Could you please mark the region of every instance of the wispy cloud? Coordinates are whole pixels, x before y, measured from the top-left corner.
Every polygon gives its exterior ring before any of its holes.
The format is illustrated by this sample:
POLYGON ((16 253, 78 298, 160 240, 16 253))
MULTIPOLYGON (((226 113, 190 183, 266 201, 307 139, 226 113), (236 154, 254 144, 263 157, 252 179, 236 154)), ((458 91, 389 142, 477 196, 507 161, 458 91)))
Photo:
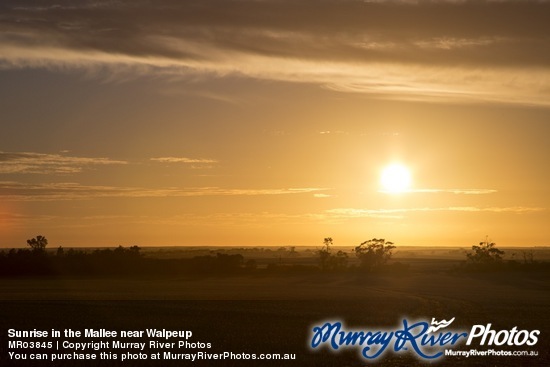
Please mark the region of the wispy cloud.
POLYGON ((520 206, 502 207, 486 207, 458 206, 456 207, 442 207, 434 208, 426 207, 408 208, 386 209, 369 209, 347 208, 339 208, 326 210, 327 214, 333 217, 342 218, 360 218, 364 217, 383 218, 402 218, 406 213, 419 212, 482 212, 505 213, 512 213, 519 214, 531 212, 538 212, 548 210, 540 207, 524 207, 520 206))
POLYGON ((450 193, 460 195, 458 194, 471 195, 481 195, 497 193, 498 191, 494 189, 418 189, 414 190, 414 189, 410 192, 429 193, 450 193))
POLYGON ((161 157, 157 158, 152 158, 149 160, 156 162, 168 164, 183 164, 187 165, 190 169, 210 169, 215 168, 218 161, 213 159, 202 159, 182 157, 161 157))
POLYGON ((518 213, 537 212, 546 210, 545 208, 537 207, 524 207, 520 206, 510 207, 483 207, 485 208, 472 207, 466 206, 468 207, 449 207, 448 210, 453 211, 477 212, 485 212, 506 213, 504 212, 518 213))
POLYGON ((418 41, 415 43, 418 47, 426 49, 438 49, 449 50, 461 48, 471 48, 480 47, 480 48, 494 44, 498 42, 507 42, 507 39, 503 38, 490 38, 486 37, 472 38, 458 38, 440 37, 436 37, 432 39, 418 41))
POLYGON ((315 193, 312 195, 316 198, 330 198, 335 196, 333 195, 322 193, 315 193))
POLYGON ((212 159, 196 158, 180 157, 160 157, 156 158, 152 158, 149 160, 156 162, 170 164, 186 164, 189 168, 194 169, 213 169, 218 162, 219 161, 212 159))
POLYGON ((112 2, 83 1, 47 6, 28 1, 6 1, 0 19, 0 68, 81 68, 139 75, 191 75, 204 74, 214 76, 236 75, 261 79, 313 83, 338 91, 365 93, 392 98, 455 101, 472 101, 550 105, 550 52, 549 41, 550 23, 547 19, 550 3, 539 1, 349 1, 331 0, 318 3, 286 0, 270 1, 242 0, 227 5, 225 0, 212 0, 197 6, 193 3, 170 0, 151 2, 120 1, 112 2))
POLYGON ((175 197, 220 196, 250 196, 273 195, 285 195, 313 193, 327 190, 323 188, 285 188, 263 189, 236 189, 213 187, 181 188, 174 187, 160 188, 126 187, 84 185, 76 183, 56 183, 34 184, 4 181, 0 183, 0 199, 7 201, 53 201, 76 200, 86 200, 98 198, 150 198, 175 197))
POLYGON ((152 162, 153 161, 165 163, 180 163, 197 164, 195 163, 206 164, 217 163, 218 161, 217 160, 209 159, 198 159, 194 158, 178 157, 161 157, 157 158, 151 158, 152 162))
POLYGON ((337 135, 348 135, 348 133, 347 132, 338 130, 336 131, 324 130, 326 131, 319 131, 319 134, 324 135, 334 134, 337 135))
POLYGON ((59 154, 49 154, 30 152, 0 152, 0 174, 11 174, 15 173, 24 174, 67 174, 80 172, 86 168, 96 166, 107 165, 126 164, 126 161, 115 160, 108 158, 97 158, 68 156, 59 154))
MULTIPOLYGON (((494 189, 409 189, 404 191, 404 193, 447 193, 459 195, 481 195, 497 193, 498 191, 494 189)), ((394 192, 382 190, 378 192, 384 193, 388 193, 393 194, 394 192)))

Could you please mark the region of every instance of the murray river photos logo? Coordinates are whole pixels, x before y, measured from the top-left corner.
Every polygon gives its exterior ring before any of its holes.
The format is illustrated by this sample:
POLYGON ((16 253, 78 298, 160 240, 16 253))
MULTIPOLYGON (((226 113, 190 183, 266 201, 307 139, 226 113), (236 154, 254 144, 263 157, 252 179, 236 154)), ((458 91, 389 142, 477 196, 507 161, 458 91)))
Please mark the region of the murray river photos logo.
POLYGON ((421 359, 434 360, 446 355, 446 350, 456 347, 463 343, 467 346, 533 346, 538 342, 539 330, 518 330, 516 326, 509 330, 492 330, 492 324, 480 325, 473 325, 469 331, 463 330, 452 330, 451 325, 456 318, 438 321, 433 318, 431 322, 423 321, 411 322, 404 318, 396 330, 349 330, 339 321, 325 323, 312 328, 310 347, 314 349, 325 347, 337 351, 343 348, 357 348, 360 352, 361 356, 368 360, 373 360, 383 356, 387 352, 399 353, 404 352, 412 352, 421 359))

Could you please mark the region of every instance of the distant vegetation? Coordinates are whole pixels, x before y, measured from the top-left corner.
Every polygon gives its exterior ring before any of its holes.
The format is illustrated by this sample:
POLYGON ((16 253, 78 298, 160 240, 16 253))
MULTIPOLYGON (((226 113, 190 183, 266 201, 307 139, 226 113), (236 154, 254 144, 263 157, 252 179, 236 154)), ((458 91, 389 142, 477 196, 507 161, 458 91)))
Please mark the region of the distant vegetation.
POLYGON ((137 246, 126 247, 120 246, 113 249, 97 249, 90 252, 72 249, 66 250, 61 246, 53 253, 46 251, 47 239, 43 236, 38 236, 26 242, 32 249, 15 249, 0 252, 0 275, 62 275, 66 274, 79 275, 126 275, 181 274, 226 274, 239 272, 243 268, 244 260, 243 256, 239 254, 232 255, 219 253, 215 255, 199 256, 187 259, 157 259, 144 257, 141 253, 141 248, 137 246))
POLYGON ((326 237, 323 242, 323 247, 317 251, 319 258, 319 265, 322 271, 329 271, 345 269, 347 267, 348 259, 348 255, 344 252, 340 250, 338 252, 334 253, 332 249, 333 243, 333 239, 330 237, 326 237))
MULTIPOLYGON (((375 238, 363 242, 347 251, 341 247, 336 251, 332 237, 324 238, 322 248, 315 250, 308 249, 299 251, 293 246, 274 249, 256 248, 224 249, 180 252, 198 255, 185 257, 163 256, 145 256, 139 246, 95 249, 66 249, 59 247, 55 250, 47 250, 48 241, 45 236, 40 235, 27 241, 28 249, 14 249, 0 252, 0 275, 7 276, 48 275, 111 275, 134 276, 177 275, 199 276, 204 275, 257 274, 282 273, 313 273, 317 272, 330 273, 398 273, 409 270, 410 264, 392 260, 393 253, 397 248, 393 242, 375 238)), ((516 259, 514 253, 511 260, 504 260, 505 252, 497 248, 496 244, 487 239, 471 247, 472 251, 465 254, 466 259, 459 265, 449 264, 448 270, 462 272, 525 271, 550 270, 550 262, 535 261, 533 252, 523 252, 523 261, 516 259)))
POLYGON ((37 252, 44 251, 48 243, 47 239, 43 236, 39 235, 35 238, 34 238, 27 240, 27 244, 30 246, 33 251, 37 252))
POLYGON ((371 271, 375 269, 378 269, 387 264, 387 263, 391 258, 392 252, 396 247, 392 242, 386 241, 383 239, 379 239, 373 238, 373 239, 363 242, 354 249, 356 255, 359 259, 361 268, 371 271))
POLYGON ((503 259, 505 252, 497 248, 495 243, 490 241, 487 236, 485 240, 476 245, 471 246, 472 252, 466 253, 467 260, 458 269, 462 271, 480 271, 485 272, 489 271, 530 270, 537 270, 548 269, 549 267, 547 262, 539 262, 534 260, 532 252, 523 252, 523 263, 514 259, 505 261, 503 259))
POLYGON ((485 240, 487 241, 481 242, 477 245, 472 246, 473 252, 466 254, 469 264, 480 266, 478 265, 484 266, 498 264, 502 264, 502 256, 504 255, 504 251, 501 250, 496 247, 495 243, 491 242, 487 239, 485 240))
POLYGON ((391 242, 381 239, 374 238, 363 242, 352 250, 358 261, 358 265, 348 265, 349 261, 349 255, 340 249, 336 253, 333 249, 333 240, 330 236, 324 239, 322 248, 316 252, 320 269, 325 272, 335 272, 348 271, 369 272, 394 270, 403 270, 408 267, 400 263, 393 263, 391 267, 387 265, 392 256, 392 252, 397 247, 391 242))

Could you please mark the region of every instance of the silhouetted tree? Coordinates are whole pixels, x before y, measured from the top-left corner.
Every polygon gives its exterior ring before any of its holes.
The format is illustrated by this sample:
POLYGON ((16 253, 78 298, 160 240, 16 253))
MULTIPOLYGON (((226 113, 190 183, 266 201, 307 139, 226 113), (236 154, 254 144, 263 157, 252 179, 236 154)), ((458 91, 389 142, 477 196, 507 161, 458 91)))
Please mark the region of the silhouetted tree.
POLYGON ((27 240, 27 243, 31 248, 34 252, 40 252, 44 251, 48 243, 47 239, 43 236, 39 235, 34 238, 27 240))
POLYGON ((324 238, 323 245, 323 246, 319 251, 318 249, 319 260, 320 269, 325 270, 328 268, 328 260, 330 256, 330 247, 333 243, 333 241, 331 237, 326 237, 328 238, 324 238))
POLYGON ((486 265, 491 264, 502 263, 502 256, 505 252, 497 248, 496 247, 495 243, 491 242, 490 243, 487 237, 486 240, 482 242, 477 245, 472 246, 473 253, 471 252, 466 254, 468 261, 474 264, 486 265))
POLYGON ((333 270, 342 269, 346 267, 348 259, 348 255, 344 252, 340 250, 335 254, 332 253, 331 247, 333 244, 333 239, 330 237, 326 237, 323 242, 323 247, 317 251, 319 258, 319 265, 322 270, 333 270))
POLYGON ((395 249, 394 243, 380 239, 373 238, 373 239, 363 242, 353 250, 360 261, 361 267, 365 269, 371 270, 374 268, 384 265, 391 258, 393 249, 395 249))
POLYGON ((297 256, 298 252, 297 253, 296 248, 295 246, 291 246, 289 249, 289 256, 293 257, 297 256))

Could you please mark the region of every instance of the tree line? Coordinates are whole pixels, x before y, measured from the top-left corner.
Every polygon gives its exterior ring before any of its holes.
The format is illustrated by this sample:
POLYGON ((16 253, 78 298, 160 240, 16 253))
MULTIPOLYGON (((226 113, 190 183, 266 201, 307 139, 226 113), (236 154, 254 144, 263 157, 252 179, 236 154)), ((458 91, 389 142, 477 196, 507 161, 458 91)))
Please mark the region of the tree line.
POLYGON ((191 258, 173 259, 159 259, 143 257, 140 247, 136 246, 99 249, 88 251, 73 249, 66 250, 61 246, 54 252, 46 252, 47 240, 44 236, 38 236, 27 241, 30 249, 14 249, 0 252, 0 275, 8 276, 15 275, 127 275, 135 276, 146 275, 181 274, 224 274, 237 273, 244 266, 244 257, 239 254, 226 254, 218 253, 214 255, 196 256, 191 258))
MULTIPOLYGON (((513 259, 505 261, 504 258, 505 252, 497 247, 495 243, 491 241, 487 238, 478 244, 471 247, 472 252, 466 252, 466 258, 455 270, 466 272, 477 272, 511 270, 550 270, 550 263, 535 261, 533 257, 533 253, 523 252, 523 262, 513 259)), ((394 263, 389 266, 389 262, 393 254, 393 250, 397 248, 394 243, 383 239, 374 238, 359 244, 351 250, 360 262, 356 269, 368 272, 386 270, 402 270, 407 269, 407 265, 399 263, 394 263)), ((320 269, 324 271, 341 271, 349 268, 348 264, 349 258, 347 253, 341 250, 333 251, 333 240, 330 236, 323 240, 323 245, 321 249, 317 251, 318 260, 320 269)))
MULTIPOLYGON (((392 256, 392 252, 396 247, 393 242, 375 238, 364 242, 352 249, 359 261, 359 268, 363 270, 370 271, 381 268, 386 265, 392 256)), ((332 247, 333 245, 333 240, 330 236, 323 240, 323 247, 317 252, 319 260, 319 265, 321 270, 328 271, 347 269, 349 259, 348 254, 341 250, 334 252, 332 247)))
MULTIPOLYGON (((129 275, 133 276, 144 275, 186 274, 191 275, 226 274, 242 274, 260 271, 256 260, 244 258, 242 254, 230 254, 220 253, 184 258, 164 259, 144 257, 139 246, 98 249, 91 251, 59 248, 55 251, 46 251, 48 241, 45 236, 40 235, 26 241, 29 248, 0 251, 0 275, 8 276, 13 275, 129 275)), ((321 248, 314 252, 317 259, 317 265, 288 265, 273 263, 268 264, 264 271, 271 272, 309 272, 313 271, 332 272, 345 272, 352 271, 365 272, 396 271, 401 272, 408 270, 408 264, 391 261, 393 252, 397 247, 393 242, 380 238, 375 238, 363 242, 352 248, 349 253, 354 254, 357 260, 351 266, 348 252, 334 249, 334 240, 330 237, 325 237, 321 248)), ((453 270, 469 272, 507 270, 526 270, 549 269, 550 263, 534 261, 533 254, 524 253, 524 261, 510 260, 504 261, 503 257, 505 253, 487 239, 472 247, 472 251, 466 253, 466 260, 453 270)), ((297 257, 297 252, 293 246, 289 253, 297 257)))

